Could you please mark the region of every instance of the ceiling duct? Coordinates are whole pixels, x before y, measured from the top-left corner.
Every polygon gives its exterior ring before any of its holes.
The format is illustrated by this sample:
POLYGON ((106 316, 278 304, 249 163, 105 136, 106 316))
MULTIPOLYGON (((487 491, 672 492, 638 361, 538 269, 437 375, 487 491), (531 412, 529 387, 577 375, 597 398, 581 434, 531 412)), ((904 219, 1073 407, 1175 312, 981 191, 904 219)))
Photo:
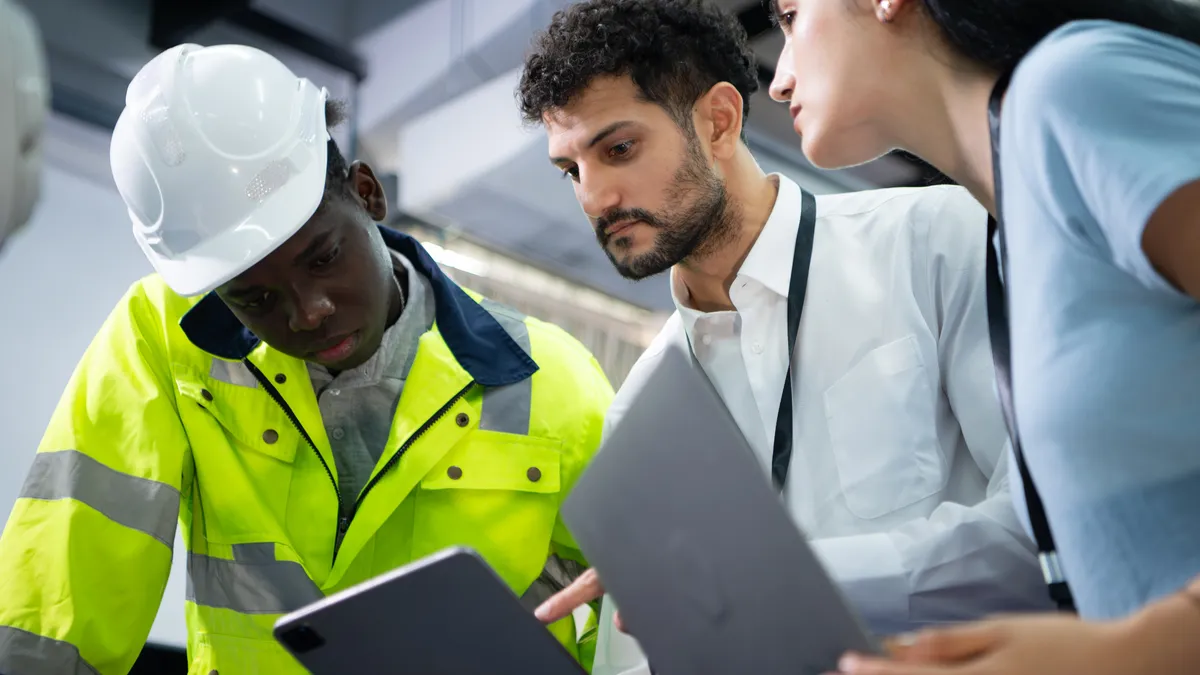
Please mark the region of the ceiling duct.
POLYGON ((352 75, 358 84, 367 77, 366 61, 353 51, 257 8, 248 0, 153 0, 151 19, 150 44, 164 50, 186 41, 194 34, 218 20, 222 20, 352 75))

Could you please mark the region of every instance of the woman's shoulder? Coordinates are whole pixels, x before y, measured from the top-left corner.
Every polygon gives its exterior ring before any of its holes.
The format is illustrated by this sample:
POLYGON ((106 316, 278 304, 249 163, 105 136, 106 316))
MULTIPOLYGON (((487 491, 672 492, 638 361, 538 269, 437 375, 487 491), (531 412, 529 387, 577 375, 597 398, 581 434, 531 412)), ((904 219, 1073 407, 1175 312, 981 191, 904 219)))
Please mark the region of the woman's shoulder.
POLYGON ((1067 56, 1082 52, 1089 53, 1093 50, 1116 46, 1125 43, 1134 44, 1143 40, 1174 39, 1157 32, 1129 24, 1106 20, 1095 19, 1068 22, 1049 34, 1027 55, 1026 60, 1058 56, 1067 56))
POLYGON ((1031 99, 1035 105, 1053 103, 1076 107, 1093 104, 1098 97, 1109 96, 1120 90, 1144 88, 1156 84, 1153 74, 1175 70, 1188 71, 1194 80, 1200 72, 1200 45, 1162 33, 1132 25, 1103 20, 1084 20, 1067 23, 1044 38, 1018 65, 1009 90, 1009 99, 1031 99))
POLYGON ((1200 46, 1162 33, 1109 21, 1083 21, 1065 25, 1040 43, 1018 66, 1002 110, 1001 156, 1006 214, 1059 222, 1072 237, 1088 239, 1130 273, 1147 278, 1153 274, 1141 251, 1141 229, 1168 191, 1196 177, 1200 161, 1200 46))
POLYGON ((1140 27, 1103 20, 1069 22, 1045 38, 1022 60, 1015 72, 1006 96, 1003 114, 1006 148, 1017 142, 1023 151, 1034 152, 1045 143, 1067 150, 1071 144, 1089 148, 1100 137, 1148 122, 1157 114, 1163 114, 1163 103, 1200 105, 1200 45, 1140 27))

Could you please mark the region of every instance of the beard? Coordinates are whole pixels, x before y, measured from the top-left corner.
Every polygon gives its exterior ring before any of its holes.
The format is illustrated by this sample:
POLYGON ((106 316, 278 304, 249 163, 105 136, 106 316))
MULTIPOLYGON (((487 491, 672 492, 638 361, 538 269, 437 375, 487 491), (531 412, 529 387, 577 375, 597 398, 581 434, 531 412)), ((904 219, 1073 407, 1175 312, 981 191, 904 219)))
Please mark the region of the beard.
POLYGON ((733 239, 736 217, 724 184, 707 164, 697 138, 693 135, 689 140, 687 152, 667 191, 666 206, 657 213, 638 208, 614 209, 595 221, 597 240, 615 268, 622 277, 636 281, 660 274, 686 259, 701 260, 733 239), (633 244, 629 237, 608 235, 608 229, 612 224, 627 221, 642 221, 656 231, 653 249, 639 255, 617 256, 621 251, 629 251, 633 244))

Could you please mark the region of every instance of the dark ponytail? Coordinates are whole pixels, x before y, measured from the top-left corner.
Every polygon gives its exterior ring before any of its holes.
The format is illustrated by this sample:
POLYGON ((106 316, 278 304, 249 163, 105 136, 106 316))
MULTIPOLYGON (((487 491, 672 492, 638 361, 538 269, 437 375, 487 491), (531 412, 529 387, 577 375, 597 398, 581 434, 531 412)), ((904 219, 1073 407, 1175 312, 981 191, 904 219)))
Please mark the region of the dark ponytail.
POLYGON ((1046 36, 1069 21, 1089 19, 1104 19, 1135 25, 1200 44, 1200 5, 1189 4, 1191 0, 922 0, 927 12, 940 29, 943 37, 954 50, 979 65, 993 72, 1007 72, 1014 68, 1024 56, 1046 36))

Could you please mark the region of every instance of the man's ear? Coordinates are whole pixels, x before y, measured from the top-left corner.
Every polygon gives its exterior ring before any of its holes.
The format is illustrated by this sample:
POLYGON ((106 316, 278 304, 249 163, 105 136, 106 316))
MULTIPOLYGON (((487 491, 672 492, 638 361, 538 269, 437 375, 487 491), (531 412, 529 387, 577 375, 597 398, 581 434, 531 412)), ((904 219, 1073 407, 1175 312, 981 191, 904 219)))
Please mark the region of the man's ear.
POLYGON ((732 158, 740 142, 744 120, 743 111, 743 99, 738 89, 728 82, 719 82, 697 101, 696 113, 704 122, 696 127, 708 134, 707 140, 712 150, 714 158, 719 160, 732 158))
POLYGON ((380 223, 386 219, 388 210, 387 199, 383 187, 368 164, 361 161, 354 161, 348 169, 348 177, 354 196, 360 200, 373 220, 380 223))

